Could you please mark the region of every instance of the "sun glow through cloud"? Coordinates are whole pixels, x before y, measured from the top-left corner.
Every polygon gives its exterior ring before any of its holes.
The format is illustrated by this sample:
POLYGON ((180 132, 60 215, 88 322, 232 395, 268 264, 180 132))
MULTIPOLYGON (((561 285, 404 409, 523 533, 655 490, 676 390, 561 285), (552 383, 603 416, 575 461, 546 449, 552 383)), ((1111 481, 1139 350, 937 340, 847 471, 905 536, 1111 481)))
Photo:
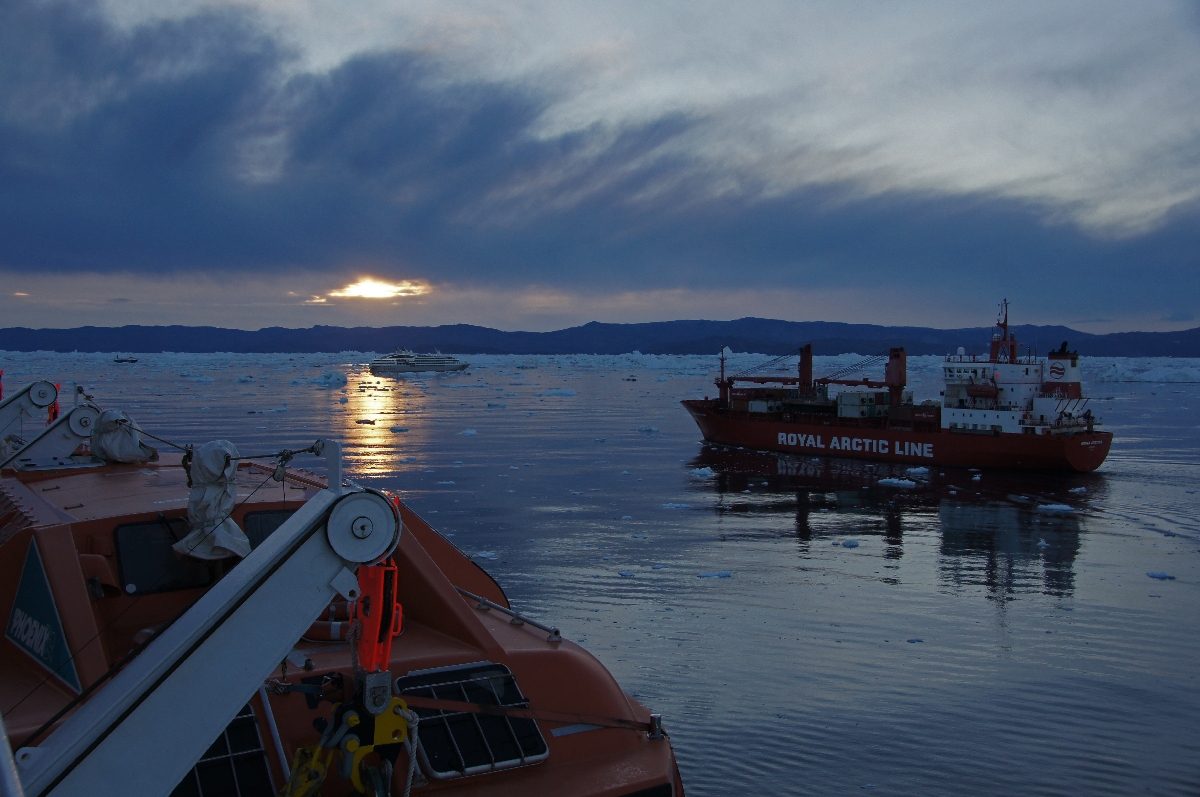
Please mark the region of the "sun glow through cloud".
POLYGON ((358 282, 348 285, 343 288, 329 292, 328 296, 336 298, 364 298, 381 299, 424 295, 429 292, 428 286, 423 284, 411 281, 402 281, 395 283, 389 283, 369 278, 360 278, 358 282))

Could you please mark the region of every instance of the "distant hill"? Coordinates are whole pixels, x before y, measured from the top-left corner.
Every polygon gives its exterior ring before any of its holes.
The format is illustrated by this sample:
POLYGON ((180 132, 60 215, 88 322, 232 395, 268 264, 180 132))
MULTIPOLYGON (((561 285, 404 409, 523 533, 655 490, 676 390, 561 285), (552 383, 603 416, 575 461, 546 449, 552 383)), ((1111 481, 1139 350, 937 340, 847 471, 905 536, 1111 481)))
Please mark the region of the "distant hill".
MULTIPOLYGON (((293 353, 303 352, 390 351, 398 347, 458 354, 618 354, 638 351, 648 354, 712 354, 725 345, 736 351, 781 355, 811 341, 817 354, 876 353, 893 346, 904 346, 910 354, 947 354, 962 346, 969 352, 985 352, 992 333, 992 328, 941 329, 824 322, 795 322, 745 317, 734 321, 676 321, 630 324, 592 323, 550 332, 509 332, 465 324, 430 327, 342 327, 320 326, 303 329, 274 327, 251 331, 210 327, 162 326, 87 327, 68 329, 0 328, 0 351, 125 352, 135 353, 176 352, 293 353)), ((1090 356, 1151 356, 1200 357, 1200 328, 1176 332, 1134 332, 1093 335, 1061 326, 1013 326, 1017 339, 1043 353, 1069 341, 1071 348, 1090 356)))

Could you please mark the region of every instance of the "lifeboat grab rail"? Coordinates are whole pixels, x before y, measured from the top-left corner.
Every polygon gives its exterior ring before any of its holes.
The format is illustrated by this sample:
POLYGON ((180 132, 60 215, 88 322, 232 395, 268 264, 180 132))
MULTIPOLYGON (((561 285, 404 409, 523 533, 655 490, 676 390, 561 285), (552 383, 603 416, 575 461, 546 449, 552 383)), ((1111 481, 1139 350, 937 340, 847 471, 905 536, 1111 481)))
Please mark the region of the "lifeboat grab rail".
POLYGON ((561 642, 562 638, 558 628, 542 624, 500 605, 457 586, 454 588, 461 594, 479 602, 477 608, 484 610, 495 609, 510 617, 511 624, 516 625, 528 624, 548 633, 548 641, 555 642, 561 642))

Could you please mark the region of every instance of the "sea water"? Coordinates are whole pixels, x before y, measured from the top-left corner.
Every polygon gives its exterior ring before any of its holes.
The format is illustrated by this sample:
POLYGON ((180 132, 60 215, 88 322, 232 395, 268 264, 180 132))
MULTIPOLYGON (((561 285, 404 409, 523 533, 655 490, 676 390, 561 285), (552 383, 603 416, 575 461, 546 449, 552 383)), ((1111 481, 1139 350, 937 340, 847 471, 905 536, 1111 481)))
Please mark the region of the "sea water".
MULTIPOLYGON (((1084 359, 1086 391, 1115 441, 1107 463, 1093 474, 975 472, 780 455, 706 446, 678 400, 712 395, 716 357, 468 357, 473 367, 460 374, 375 378, 362 366, 372 355, 142 355, 137 364, 114 364, 111 355, 0 353, 7 391, 37 378, 77 382, 103 406, 124 409, 148 431, 179 444, 229 438, 246 454, 302 446, 327 435, 344 440, 347 476, 394 492, 498 580, 516 607, 585 646, 642 702, 665 717, 689 795, 764 794, 1197 794, 1200 783, 1200 361, 1084 359)), ((916 399, 938 398, 938 358, 908 358, 916 399)), ((847 356, 816 359, 818 373, 854 362, 847 356)), ((730 372, 768 359, 737 354, 730 372)), ((320 470, 320 459, 293 462, 320 470)))

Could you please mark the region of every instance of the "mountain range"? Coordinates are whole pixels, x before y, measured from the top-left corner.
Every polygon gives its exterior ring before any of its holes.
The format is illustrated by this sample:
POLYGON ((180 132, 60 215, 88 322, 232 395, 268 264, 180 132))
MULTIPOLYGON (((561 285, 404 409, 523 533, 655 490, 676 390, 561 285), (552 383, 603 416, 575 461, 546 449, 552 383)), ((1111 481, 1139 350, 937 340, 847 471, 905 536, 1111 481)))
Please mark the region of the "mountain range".
MULTIPOLYGON (((24 351, 157 353, 161 352, 297 353, 354 351, 381 352, 403 347, 418 351, 438 350, 454 354, 619 354, 637 351, 647 354, 713 354, 725 346, 740 352, 783 354, 812 342, 815 354, 873 354, 901 345, 912 355, 945 355, 963 346, 968 353, 985 352, 994 329, 981 327, 952 329, 743 318, 731 321, 686 320, 629 324, 593 323, 549 332, 505 331, 467 324, 437 326, 266 328, 253 331, 212 327, 162 326, 82 327, 70 329, 34 329, 18 327, 0 329, 0 350, 24 351)), ((1011 326, 1019 341, 1043 354, 1067 341, 1071 349, 1090 356, 1200 357, 1200 328, 1171 332, 1134 332, 1090 334, 1062 326, 1011 326)))

